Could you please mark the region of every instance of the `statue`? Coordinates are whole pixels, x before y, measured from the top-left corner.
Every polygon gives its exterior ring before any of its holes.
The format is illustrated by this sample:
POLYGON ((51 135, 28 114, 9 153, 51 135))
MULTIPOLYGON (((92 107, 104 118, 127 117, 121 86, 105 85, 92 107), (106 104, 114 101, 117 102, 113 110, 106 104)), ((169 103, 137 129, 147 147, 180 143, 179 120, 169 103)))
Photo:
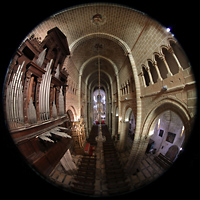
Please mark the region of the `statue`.
POLYGON ((73 121, 72 128, 72 137, 74 141, 74 150, 76 154, 80 154, 83 155, 84 153, 84 148, 86 143, 85 130, 85 123, 83 122, 83 118, 80 118, 80 121, 74 122, 73 121))

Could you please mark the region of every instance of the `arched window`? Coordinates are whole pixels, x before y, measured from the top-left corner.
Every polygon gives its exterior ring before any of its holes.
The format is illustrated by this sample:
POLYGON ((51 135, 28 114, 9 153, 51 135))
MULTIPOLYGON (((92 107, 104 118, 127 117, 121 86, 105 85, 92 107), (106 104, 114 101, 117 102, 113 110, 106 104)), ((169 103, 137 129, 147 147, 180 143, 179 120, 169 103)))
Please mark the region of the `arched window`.
POLYGON ((149 86, 150 82, 149 76, 147 71, 144 66, 142 68, 143 72, 146 85, 147 86, 149 86))
POLYGON ((162 48, 162 51, 164 55, 169 67, 171 72, 173 75, 178 73, 179 72, 179 68, 177 63, 175 59, 172 54, 172 53, 169 52, 166 48, 162 48))
POLYGON ((158 68, 160 72, 162 79, 166 79, 167 77, 167 75, 168 71, 167 71, 164 61, 160 58, 162 57, 159 57, 156 53, 155 58, 155 59, 157 63, 158 68))
POLYGON ((174 52, 174 53, 176 56, 182 68, 185 69, 189 67, 190 67, 189 62, 185 53, 183 50, 178 44, 171 40, 170 42, 170 46, 171 46, 174 52))
POLYGON ((155 84, 158 80, 158 75, 155 68, 150 60, 149 62, 148 60, 148 64, 150 71, 150 72, 152 76, 153 81, 155 84))

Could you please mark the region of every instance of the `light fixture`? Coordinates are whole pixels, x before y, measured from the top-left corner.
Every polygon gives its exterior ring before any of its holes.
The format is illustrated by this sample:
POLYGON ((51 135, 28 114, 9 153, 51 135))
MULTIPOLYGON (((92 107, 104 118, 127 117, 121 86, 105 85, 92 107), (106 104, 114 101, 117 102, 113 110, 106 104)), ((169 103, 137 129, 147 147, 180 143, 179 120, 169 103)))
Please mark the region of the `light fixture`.
POLYGON ((152 136, 154 134, 154 130, 152 130, 149 132, 149 136, 152 136))
MULTIPOLYGON (((99 125, 98 136, 96 136, 95 140, 98 142, 104 142, 106 141, 106 137, 102 135, 102 131, 101 116, 101 108, 100 110, 101 106, 101 102, 99 99, 99 125)), ((101 45, 97 45, 96 47, 98 52, 98 80, 99 78, 98 83, 99 97, 101 96, 101 84, 100 73, 101 67, 99 52, 99 48, 103 48, 102 47, 101 45)), ((98 24, 96 24, 97 26, 97 30, 98 28, 98 24)))
POLYGON ((172 31, 170 30, 172 29, 168 27, 166 30, 168 32, 172 31))
POLYGON ((168 87, 167 89, 167 85, 165 85, 161 88, 163 91, 167 91, 168 87))
POLYGON ((159 117, 158 122, 157 130, 159 130, 160 123, 160 119, 159 117))
POLYGON ((181 138, 184 132, 185 127, 183 125, 181 133, 181 138))

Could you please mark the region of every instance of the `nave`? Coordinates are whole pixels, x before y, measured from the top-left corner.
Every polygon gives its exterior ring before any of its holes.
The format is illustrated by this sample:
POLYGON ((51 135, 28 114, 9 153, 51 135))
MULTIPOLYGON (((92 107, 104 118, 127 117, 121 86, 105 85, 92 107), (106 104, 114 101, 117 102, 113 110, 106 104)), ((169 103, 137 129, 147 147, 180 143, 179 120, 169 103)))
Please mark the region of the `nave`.
POLYGON ((62 187, 66 189, 83 195, 98 196, 105 196, 123 194, 129 192, 134 189, 137 189, 149 183, 154 179, 155 179, 165 171, 155 160, 153 155, 146 154, 142 160, 138 168, 136 173, 132 174, 131 176, 126 174, 124 168, 127 158, 129 154, 129 150, 124 152, 120 152, 116 151, 115 144, 108 129, 107 125, 102 125, 102 135, 106 136, 106 141, 99 148, 95 139, 98 134, 98 125, 93 125, 93 126, 88 139, 87 142, 90 142, 91 146, 90 148, 95 150, 89 155, 78 155, 72 152, 73 163, 74 162, 78 168, 74 171, 69 172, 64 169, 60 162, 49 176, 51 180, 62 187))
POLYGON ((122 165, 118 157, 114 144, 113 140, 111 138, 111 134, 109 133, 107 125, 102 125, 102 133, 106 138, 106 142, 100 147, 98 147, 95 137, 98 135, 98 125, 94 125, 89 136, 88 141, 93 146, 89 148, 95 149, 92 155, 73 155, 77 163, 78 168, 76 172, 68 176, 68 177, 63 175, 64 171, 61 166, 57 166, 50 176, 54 181, 59 182, 63 186, 71 189, 72 191, 87 195, 102 196, 111 195, 128 192, 130 188, 129 181, 126 176, 122 165), (58 171, 62 171, 60 175, 58 171))
MULTIPOLYGON (((52 16, 33 29, 24 39, 13 56, 7 71, 4 82, 3 101, 5 120, 8 134, 12 139, 16 147, 29 164, 41 177, 49 179, 70 191, 87 195, 100 196, 116 194, 116 189, 121 194, 138 189, 154 180, 158 177, 186 152, 186 145, 190 137, 197 110, 197 99, 196 82, 191 65, 181 46, 169 30, 147 15, 134 9, 114 4, 95 3, 87 5, 81 5, 70 9, 66 9, 52 16), (102 123, 103 137, 98 125, 102 123), (86 185, 83 179, 88 180, 86 185), (97 139, 102 139, 101 143, 97 139)), ((178 172, 188 163, 184 163, 178 168, 178 172)), ((164 187, 169 187, 168 182, 164 187)), ((175 189, 170 185, 171 190, 175 189)))

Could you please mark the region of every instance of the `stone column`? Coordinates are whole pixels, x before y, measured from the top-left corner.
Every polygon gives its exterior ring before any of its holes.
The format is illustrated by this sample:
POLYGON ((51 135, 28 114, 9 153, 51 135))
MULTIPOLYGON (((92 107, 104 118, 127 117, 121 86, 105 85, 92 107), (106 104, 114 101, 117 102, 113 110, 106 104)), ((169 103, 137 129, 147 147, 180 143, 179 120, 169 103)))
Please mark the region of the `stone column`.
POLYGON ((143 82, 144 87, 147 87, 145 80, 143 70, 140 74, 143 82))
POLYGON ((171 46, 168 50, 170 54, 171 53, 177 63, 177 64, 179 68, 179 72, 182 71, 183 71, 183 69, 179 61, 172 48, 171 46))
POLYGON ((128 79, 127 84, 127 94, 131 93, 130 92, 130 83, 128 79))
POLYGON ((128 134, 127 131, 128 131, 129 123, 130 122, 125 121, 123 121, 119 123, 122 123, 122 129, 121 127, 122 131, 120 136, 119 151, 124 151, 125 146, 128 134))
POLYGON ((167 75, 167 77, 173 76, 173 75, 170 70, 169 66, 164 55, 160 57, 163 61, 165 65, 168 72, 167 75))
POLYGON ((111 111, 112 107, 111 100, 109 96, 109 114, 108 112, 109 116, 109 132, 113 131, 111 129, 111 115, 112 109, 111 111))
POLYGON ((150 85, 154 84, 151 73, 149 67, 145 69, 147 70, 149 77, 150 81, 150 85))
POLYGON ((163 80, 161 76, 160 72, 157 65, 157 61, 155 61, 154 60, 153 65, 155 68, 158 75, 158 79, 157 82, 158 80, 162 81, 163 80))

